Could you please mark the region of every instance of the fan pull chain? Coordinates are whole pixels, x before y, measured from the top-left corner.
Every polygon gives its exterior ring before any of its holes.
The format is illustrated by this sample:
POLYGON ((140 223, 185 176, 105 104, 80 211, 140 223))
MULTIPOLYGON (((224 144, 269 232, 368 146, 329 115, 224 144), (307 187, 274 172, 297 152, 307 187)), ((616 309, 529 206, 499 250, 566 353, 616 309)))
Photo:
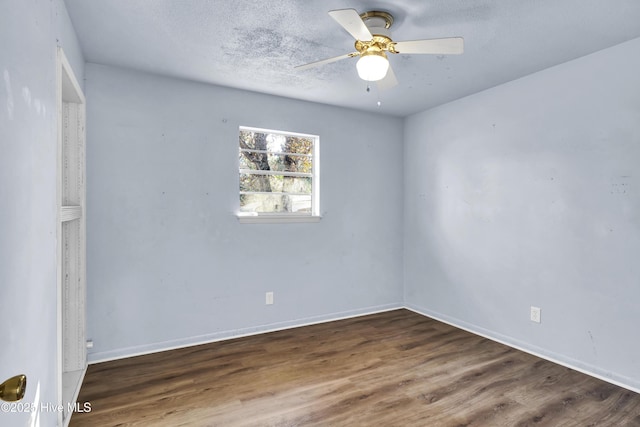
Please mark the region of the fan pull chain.
MULTIPOLYGON (((377 99, 376 105, 379 107, 381 107, 380 92, 378 91, 376 91, 377 99)), ((366 92, 369 93, 371 92, 371 87, 368 83, 366 87, 366 92)))

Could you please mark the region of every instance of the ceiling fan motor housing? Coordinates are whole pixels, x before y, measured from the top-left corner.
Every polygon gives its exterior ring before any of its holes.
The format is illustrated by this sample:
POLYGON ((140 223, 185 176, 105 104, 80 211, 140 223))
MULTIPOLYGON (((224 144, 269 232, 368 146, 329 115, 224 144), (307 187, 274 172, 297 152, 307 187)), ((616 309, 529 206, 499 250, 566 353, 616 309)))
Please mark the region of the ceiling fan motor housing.
POLYGON ((371 11, 360 14, 360 17, 367 27, 382 27, 388 30, 392 25, 394 21, 393 17, 390 13, 381 11, 371 11))
POLYGON ((361 14, 360 16, 362 20, 370 31, 372 35, 377 36, 381 36, 386 37, 390 39, 391 35, 390 29, 394 21, 393 16, 387 12, 377 11, 370 11, 361 14))
POLYGON ((391 38, 391 31, 383 26, 368 24, 367 26, 372 34, 372 35, 377 36, 382 36, 386 37, 391 38))
POLYGON ((395 53, 391 36, 390 28, 393 23, 393 19, 392 15, 386 12, 376 11, 370 11, 359 15, 373 36, 373 40, 356 40, 355 45, 356 50, 362 54, 384 55, 384 52, 390 52, 395 53))

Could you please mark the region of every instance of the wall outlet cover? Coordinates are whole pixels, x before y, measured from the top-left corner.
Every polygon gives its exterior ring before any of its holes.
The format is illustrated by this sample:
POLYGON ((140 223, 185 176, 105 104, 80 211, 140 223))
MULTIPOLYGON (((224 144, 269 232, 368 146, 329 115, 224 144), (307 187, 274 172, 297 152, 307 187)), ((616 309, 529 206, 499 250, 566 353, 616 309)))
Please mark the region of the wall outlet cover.
POLYGON ((538 307, 531 306, 530 311, 530 320, 534 322, 539 323, 541 322, 541 309, 538 307))

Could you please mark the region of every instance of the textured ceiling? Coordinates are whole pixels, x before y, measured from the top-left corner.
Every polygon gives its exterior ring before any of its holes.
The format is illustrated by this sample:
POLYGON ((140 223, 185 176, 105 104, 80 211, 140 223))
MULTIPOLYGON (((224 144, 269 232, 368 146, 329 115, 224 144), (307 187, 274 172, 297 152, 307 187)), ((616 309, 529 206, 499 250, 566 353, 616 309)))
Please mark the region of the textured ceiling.
POLYGON ((292 0, 259 1, 234 0, 65 0, 87 61, 136 69, 169 76, 398 116, 406 116, 640 36, 640 0, 398 0, 394 1, 338 0, 316 1, 292 0), (395 41, 460 36, 465 38, 465 54, 453 56, 431 55, 391 55, 390 60, 400 84, 394 88, 380 93, 374 84, 367 93, 367 84, 357 77, 354 58, 303 71, 294 70, 294 66, 354 51, 353 40, 327 13, 330 9, 354 8, 360 13, 370 10, 383 10, 393 13, 395 22, 391 30, 395 41))

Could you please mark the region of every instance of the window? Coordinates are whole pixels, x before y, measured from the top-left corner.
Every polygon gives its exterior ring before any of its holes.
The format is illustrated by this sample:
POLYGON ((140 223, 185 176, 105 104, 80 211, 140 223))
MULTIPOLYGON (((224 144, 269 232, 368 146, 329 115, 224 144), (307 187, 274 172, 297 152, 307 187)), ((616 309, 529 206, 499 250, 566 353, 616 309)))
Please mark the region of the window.
POLYGON ((240 207, 238 215, 241 222, 283 222, 294 221, 303 222, 319 220, 319 179, 318 175, 319 159, 318 155, 319 136, 244 127, 240 127, 239 134, 239 195, 240 207))

